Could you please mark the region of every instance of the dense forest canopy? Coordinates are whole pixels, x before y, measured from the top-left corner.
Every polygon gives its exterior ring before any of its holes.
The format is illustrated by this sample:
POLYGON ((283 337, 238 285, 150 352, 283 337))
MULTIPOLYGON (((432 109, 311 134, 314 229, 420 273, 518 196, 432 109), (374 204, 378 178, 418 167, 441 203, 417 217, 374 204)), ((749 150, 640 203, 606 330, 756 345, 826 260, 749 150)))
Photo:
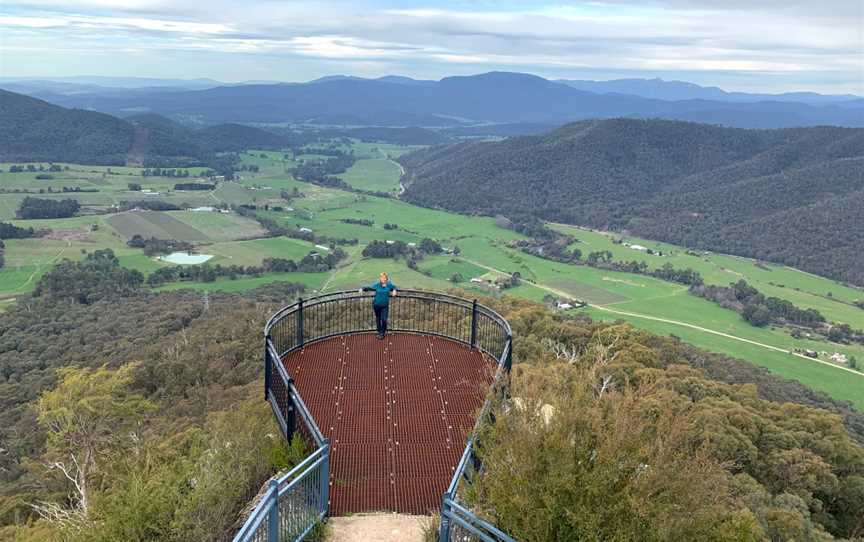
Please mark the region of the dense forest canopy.
POLYGON ((499 142, 470 142, 415 151, 398 159, 408 169, 406 199, 421 205, 442 207, 459 212, 511 216, 529 213, 544 219, 630 233, 668 242, 779 262, 850 283, 864 284, 864 130, 830 127, 771 130, 748 130, 660 120, 611 119, 573 123, 544 135, 518 137, 499 142))
POLYGON ((127 151, 133 146, 134 130, 127 122, 109 115, 76 109, 67 109, 39 100, 0 89, 0 161, 61 161, 100 164, 125 164, 127 151))
POLYGON ((222 124, 193 130, 159 115, 145 114, 122 119, 88 110, 68 109, 40 100, 0 89, 0 161, 49 161, 107 165, 124 165, 131 161, 159 167, 170 166, 201 165, 218 166, 217 152, 238 151, 250 148, 280 148, 290 141, 286 137, 253 127, 236 124, 222 124))
POLYGON ((285 301, 295 298, 304 287, 282 282, 240 296, 216 293, 205 299, 199 292, 188 291, 153 294, 141 287, 140 278, 120 268, 110 250, 92 254, 82 262, 66 262, 47 274, 39 285, 38 293, 0 316, 0 539, 28 541, 65 540, 87 541, 148 540, 197 541, 230 538, 242 507, 252 498, 265 478, 296 460, 303 447, 285 447, 260 392, 260 322, 285 301), (25 528, 42 515, 51 519, 25 528), (64 470, 80 483, 76 486, 63 474, 64 470))

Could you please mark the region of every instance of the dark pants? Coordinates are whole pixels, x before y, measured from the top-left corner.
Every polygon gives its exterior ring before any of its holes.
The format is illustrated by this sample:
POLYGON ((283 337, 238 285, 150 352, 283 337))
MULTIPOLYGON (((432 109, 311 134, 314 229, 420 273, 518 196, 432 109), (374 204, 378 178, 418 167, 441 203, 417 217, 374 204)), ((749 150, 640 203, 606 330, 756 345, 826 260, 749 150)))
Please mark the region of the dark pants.
POLYGON ((379 336, 386 334, 387 328, 387 323, 389 312, 389 306, 383 306, 373 305, 376 321, 376 325, 379 336))

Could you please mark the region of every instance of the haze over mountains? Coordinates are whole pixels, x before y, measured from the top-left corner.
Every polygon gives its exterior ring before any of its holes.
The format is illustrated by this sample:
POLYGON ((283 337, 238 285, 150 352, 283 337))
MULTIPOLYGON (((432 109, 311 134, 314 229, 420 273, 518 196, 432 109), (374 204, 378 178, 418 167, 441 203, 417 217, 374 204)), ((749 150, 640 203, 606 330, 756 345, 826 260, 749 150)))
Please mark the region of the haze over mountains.
POLYGON ((861 285, 864 280, 864 129, 821 127, 774 130, 747 130, 659 120, 610 119, 577 122, 543 135, 518 137, 498 142, 471 142, 416 151, 399 159, 408 171, 406 200, 460 212, 515 217, 530 215, 549 220, 632 233, 651 239, 779 262, 861 285))
MULTIPOLYGON (((238 122, 449 127, 486 123, 558 125, 580 119, 619 117, 676 119, 740 127, 767 128, 821 125, 864 126, 864 99, 853 96, 827 96, 810 93, 771 95, 732 93, 686 83, 651 80, 624 80, 604 82, 553 81, 522 73, 492 72, 478 75, 447 77, 436 82, 396 76, 368 79, 345 76, 326 77, 307 83, 281 83, 221 85, 208 88, 178 88, 182 83, 162 80, 147 81, 143 88, 119 92, 115 89, 90 89, 53 86, 36 82, 2 82, 5 88, 24 92, 63 106, 91 109, 120 116, 147 111, 202 123, 238 122)), ((74 84, 94 84, 88 80, 80 80, 74 84)), ((193 83, 206 86, 207 80, 193 83)))

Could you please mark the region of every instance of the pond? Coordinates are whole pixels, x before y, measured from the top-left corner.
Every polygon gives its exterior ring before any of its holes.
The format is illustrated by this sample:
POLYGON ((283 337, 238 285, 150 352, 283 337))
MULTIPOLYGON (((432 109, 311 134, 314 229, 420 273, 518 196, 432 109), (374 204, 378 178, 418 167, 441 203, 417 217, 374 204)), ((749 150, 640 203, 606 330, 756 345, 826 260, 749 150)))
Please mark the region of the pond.
POLYGON ((201 264, 211 259, 214 256, 205 254, 190 254, 186 252, 174 252, 166 256, 162 256, 158 258, 159 260, 174 264, 187 265, 192 265, 201 264))

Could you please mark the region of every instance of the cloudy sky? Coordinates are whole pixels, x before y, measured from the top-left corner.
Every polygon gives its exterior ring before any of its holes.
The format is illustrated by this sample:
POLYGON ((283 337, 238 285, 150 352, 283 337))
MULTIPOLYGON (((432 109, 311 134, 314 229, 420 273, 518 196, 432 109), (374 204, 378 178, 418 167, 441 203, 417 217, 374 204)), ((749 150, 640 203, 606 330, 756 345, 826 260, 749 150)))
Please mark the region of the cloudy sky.
POLYGON ((0 7, 0 76, 86 75, 210 78, 226 81, 267 80, 302 81, 336 73, 369 76, 399 74, 425 79, 495 70, 524 71, 552 78, 609 79, 627 77, 662 77, 749 91, 815 90, 820 92, 864 94, 864 0, 617 0, 574 2, 457 0, 433 2, 410 0, 357 0, 337 2, 294 0, 2 0, 0 7))

